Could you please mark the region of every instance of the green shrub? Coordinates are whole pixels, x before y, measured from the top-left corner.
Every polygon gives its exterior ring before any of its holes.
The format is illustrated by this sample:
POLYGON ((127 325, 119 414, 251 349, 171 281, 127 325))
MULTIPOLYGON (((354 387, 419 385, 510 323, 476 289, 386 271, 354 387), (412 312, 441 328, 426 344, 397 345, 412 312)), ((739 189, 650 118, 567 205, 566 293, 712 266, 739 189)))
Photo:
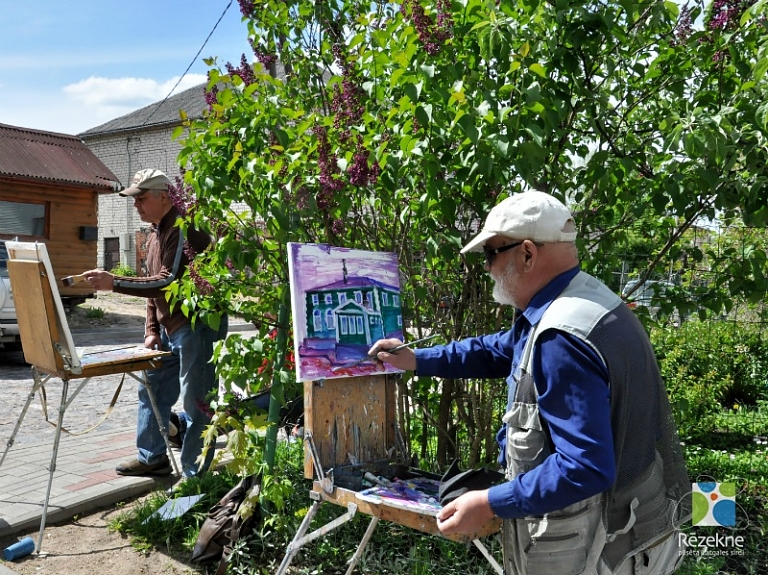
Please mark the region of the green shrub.
POLYGON ((131 277, 136 277, 137 275, 136 271, 130 266, 126 264, 121 263, 114 267, 110 272, 111 273, 118 276, 131 277))
POLYGON ((768 399, 767 375, 764 368, 768 365, 768 343, 759 330, 748 324, 719 321, 688 321, 678 328, 662 327, 652 327, 651 336, 662 375, 665 381, 676 414, 677 422, 683 437, 693 437, 711 431, 718 413, 725 409, 737 409, 741 406, 754 407, 759 401, 768 399))
POLYGON ((85 314, 87 318, 92 319, 103 319, 105 315, 105 311, 103 309, 89 306, 85 306, 85 314))

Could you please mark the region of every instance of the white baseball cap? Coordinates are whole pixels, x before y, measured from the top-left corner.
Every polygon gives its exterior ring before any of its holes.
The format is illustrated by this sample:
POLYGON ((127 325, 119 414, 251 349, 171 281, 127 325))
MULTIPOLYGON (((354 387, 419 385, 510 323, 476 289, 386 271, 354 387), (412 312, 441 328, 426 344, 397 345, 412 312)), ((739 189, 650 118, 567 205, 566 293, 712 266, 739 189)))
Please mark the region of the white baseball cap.
POLYGON ((495 236, 504 236, 512 239, 523 240, 527 239, 536 242, 573 242, 576 238, 576 231, 563 231, 574 227, 566 228, 566 224, 573 221, 573 217, 569 209, 557 199, 547 193, 536 191, 529 191, 509 196, 491 210, 480 233, 462 249, 461 253, 480 251, 488 240, 495 236))

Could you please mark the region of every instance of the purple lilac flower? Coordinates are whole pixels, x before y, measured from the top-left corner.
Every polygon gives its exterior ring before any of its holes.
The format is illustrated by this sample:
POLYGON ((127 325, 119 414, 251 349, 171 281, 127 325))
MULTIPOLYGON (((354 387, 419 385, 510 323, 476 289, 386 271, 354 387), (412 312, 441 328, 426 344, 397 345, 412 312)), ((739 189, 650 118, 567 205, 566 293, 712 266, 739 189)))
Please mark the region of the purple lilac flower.
POLYGON ((196 209, 197 203, 192 186, 183 181, 184 170, 182 168, 180 176, 176 176, 173 183, 167 185, 167 191, 172 202, 179 211, 184 215, 196 209))
POLYGON ((239 67, 234 67, 231 63, 227 62, 225 66, 230 76, 236 76, 240 77, 246 86, 255 82, 255 79, 252 68, 244 53, 241 56, 241 62, 239 67))
POLYGON ((255 2, 251 0, 238 0, 239 6, 240 6, 241 14, 245 17, 250 17, 254 12, 255 2))
POLYGON ((317 206, 322 210, 326 210, 332 206, 333 193, 344 188, 344 183, 341 179, 338 168, 336 156, 332 152, 327 139, 327 129, 322 126, 316 126, 313 131, 318 139, 318 165, 320 172, 319 179, 321 188, 316 197, 317 206))
POLYGON ((428 16, 418 0, 404 0, 401 4, 401 11, 405 17, 410 19, 426 52, 430 55, 434 55, 440 50, 442 43, 453 35, 453 20, 451 11, 450 0, 438 0, 436 7, 437 11, 437 19, 436 23, 428 16))
POLYGON ((277 56, 273 53, 268 52, 262 47, 251 40, 250 44, 255 56, 265 69, 269 69, 272 64, 277 61, 277 56))

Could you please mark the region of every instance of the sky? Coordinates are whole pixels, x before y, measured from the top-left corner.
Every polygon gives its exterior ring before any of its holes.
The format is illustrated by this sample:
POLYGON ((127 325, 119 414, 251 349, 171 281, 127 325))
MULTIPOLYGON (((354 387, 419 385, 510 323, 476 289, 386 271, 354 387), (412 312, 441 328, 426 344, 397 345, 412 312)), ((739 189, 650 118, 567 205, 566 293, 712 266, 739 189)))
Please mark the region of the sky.
POLYGON ((192 63, 174 94, 205 81, 208 68, 203 59, 217 57, 221 69, 228 61, 238 66, 243 53, 252 61, 253 54, 248 44, 246 27, 237 0, 0 0, 0 124, 75 135, 166 97, 192 63), (205 42, 200 56, 196 55, 205 42))

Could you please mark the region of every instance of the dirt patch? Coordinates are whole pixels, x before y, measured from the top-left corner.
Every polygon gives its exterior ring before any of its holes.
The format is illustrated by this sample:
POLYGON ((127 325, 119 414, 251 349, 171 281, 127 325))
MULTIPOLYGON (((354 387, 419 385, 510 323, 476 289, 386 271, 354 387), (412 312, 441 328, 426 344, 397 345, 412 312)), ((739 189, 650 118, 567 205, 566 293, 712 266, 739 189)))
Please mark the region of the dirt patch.
MULTIPOLYGON (((172 556, 161 551, 141 552, 133 548, 129 539, 116 532, 110 532, 107 527, 110 521, 137 503, 133 502, 123 507, 104 510, 60 524, 46 526, 41 555, 30 555, 13 562, 0 562, 17 573, 23 575, 94 575, 98 574, 121 575, 153 574, 174 575, 205 573, 205 569, 186 562, 186 557, 172 556)), ((37 530, 10 537, 0 538, 0 545, 4 548, 24 536, 31 536, 36 543, 39 535, 37 530)))
POLYGON ((85 302, 68 310, 66 315, 71 330, 115 328, 135 328, 141 331, 145 322, 146 299, 138 297, 109 292, 99 292, 95 298, 89 299, 85 302))

